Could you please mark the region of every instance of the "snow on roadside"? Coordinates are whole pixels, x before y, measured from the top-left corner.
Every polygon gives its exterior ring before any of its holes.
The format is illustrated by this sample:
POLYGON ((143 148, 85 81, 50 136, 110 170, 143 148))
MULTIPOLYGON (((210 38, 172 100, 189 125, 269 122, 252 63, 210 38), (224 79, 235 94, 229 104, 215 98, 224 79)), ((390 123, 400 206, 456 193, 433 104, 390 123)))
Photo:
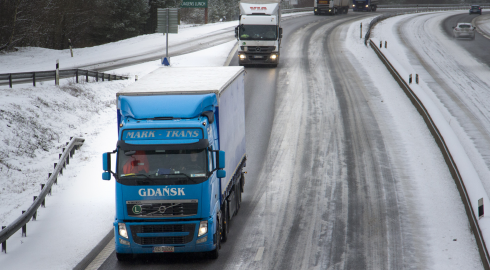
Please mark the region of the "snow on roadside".
MULTIPOLYGON (((4 226, 9 224, 31 205, 33 197, 39 195, 41 183, 45 183, 57 159, 63 145, 68 141, 70 136, 79 136, 85 138, 85 143, 70 161, 62 176, 58 177, 58 185, 53 186, 53 195, 46 198, 46 208, 38 209, 38 219, 27 224, 27 238, 22 238, 20 230, 8 240, 8 254, 0 254, 1 269, 57 269, 71 269, 111 230, 114 214, 114 181, 101 181, 101 152, 114 150, 117 139, 115 93, 133 82, 135 74, 140 78, 158 68, 162 68, 158 60, 138 65, 119 69, 113 72, 128 74, 131 80, 82 83, 76 84, 66 79, 60 87, 43 85, 38 87, 16 85, 16 89, 0 89, 0 162, 0 224, 4 226)), ((232 41, 206 50, 171 58, 172 67, 189 66, 222 66, 236 42, 232 41)))
MULTIPOLYGON (((398 180, 400 184, 399 192, 403 192, 408 208, 404 214, 409 224, 404 229, 405 234, 410 235, 409 239, 420 245, 425 246, 423 250, 413 250, 419 260, 420 265, 410 265, 416 269, 482 269, 481 262, 472 233, 468 229, 467 217, 458 192, 440 152, 424 122, 409 100, 371 48, 364 46, 363 40, 358 37, 358 21, 350 27, 346 44, 352 55, 351 61, 356 68, 358 74, 363 74, 367 84, 372 85, 370 105, 372 109, 379 117, 383 132, 384 139, 393 159, 402 159, 403 168, 396 168, 403 173, 398 180)), ((373 29, 371 37, 379 37, 379 40, 388 40, 388 49, 393 55, 402 59, 408 58, 402 43, 397 42, 399 33, 395 27, 403 18, 421 16, 418 14, 393 17, 381 22, 373 29)), ((397 69, 413 70, 408 61, 401 62, 397 69)), ((407 73, 402 72, 402 76, 409 78, 407 73)), ((371 20, 367 19, 361 22, 367 23, 371 20)), ((421 47, 427 45, 418 43, 421 47)), ((432 108, 438 110, 437 105, 432 108)), ((438 16, 432 14, 426 16, 438 16)))

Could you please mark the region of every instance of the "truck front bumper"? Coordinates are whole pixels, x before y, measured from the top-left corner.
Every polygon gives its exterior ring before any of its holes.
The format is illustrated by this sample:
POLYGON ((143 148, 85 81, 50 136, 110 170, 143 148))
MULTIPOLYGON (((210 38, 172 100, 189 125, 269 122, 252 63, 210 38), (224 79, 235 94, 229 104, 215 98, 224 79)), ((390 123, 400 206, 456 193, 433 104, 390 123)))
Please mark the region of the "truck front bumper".
POLYGON ((155 247, 172 247, 173 253, 196 252, 205 252, 214 250, 216 247, 215 239, 216 235, 213 234, 216 230, 213 225, 213 221, 211 218, 208 222, 208 232, 198 238, 198 233, 200 221, 176 222, 126 222, 127 238, 120 235, 118 222, 114 222, 115 240, 115 250, 117 253, 130 254, 136 254, 155 253, 155 247))
POLYGON ((279 54, 278 52, 266 53, 262 53, 250 52, 240 51, 238 53, 239 65, 268 65, 273 64, 277 65, 279 61, 279 54))

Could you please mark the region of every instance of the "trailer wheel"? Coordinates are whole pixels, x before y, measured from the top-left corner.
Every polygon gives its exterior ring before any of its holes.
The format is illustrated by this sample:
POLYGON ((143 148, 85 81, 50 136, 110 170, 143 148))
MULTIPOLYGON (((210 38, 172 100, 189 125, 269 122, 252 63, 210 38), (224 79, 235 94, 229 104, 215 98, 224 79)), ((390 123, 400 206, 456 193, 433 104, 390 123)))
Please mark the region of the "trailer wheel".
POLYGON ((222 231, 221 236, 221 240, 224 244, 227 240, 229 231, 229 207, 227 199, 226 201, 225 199, 223 213, 224 213, 222 231))
POLYGON ((118 261, 128 261, 133 259, 133 254, 131 253, 117 253, 116 251, 116 257, 118 261))

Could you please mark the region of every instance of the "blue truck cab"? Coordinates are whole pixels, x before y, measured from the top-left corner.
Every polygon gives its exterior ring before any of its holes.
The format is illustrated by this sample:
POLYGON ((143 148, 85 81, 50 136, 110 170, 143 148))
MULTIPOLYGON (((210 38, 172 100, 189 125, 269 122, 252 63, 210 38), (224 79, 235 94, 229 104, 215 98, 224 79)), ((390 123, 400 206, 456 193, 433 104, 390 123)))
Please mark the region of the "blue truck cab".
POLYGON ((353 0, 352 3, 352 7, 354 12, 361 11, 365 11, 372 12, 376 11, 378 3, 378 0, 353 0))
POLYGON ((116 180, 116 207, 114 224, 115 240, 115 249, 118 260, 132 259, 134 254, 174 252, 207 252, 211 258, 217 258, 221 244, 227 240, 230 219, 239 211, 245 180, 243 170, 246 165, 244 101, 244 67, 205 67, 171 68, 166 67, 158 69, 116 94, 118 138, 115 151, 103 153, 103 180, 110 180, 112 175, 116 180), (111 156, 115 156, 115 163, 111 164, 111 156))

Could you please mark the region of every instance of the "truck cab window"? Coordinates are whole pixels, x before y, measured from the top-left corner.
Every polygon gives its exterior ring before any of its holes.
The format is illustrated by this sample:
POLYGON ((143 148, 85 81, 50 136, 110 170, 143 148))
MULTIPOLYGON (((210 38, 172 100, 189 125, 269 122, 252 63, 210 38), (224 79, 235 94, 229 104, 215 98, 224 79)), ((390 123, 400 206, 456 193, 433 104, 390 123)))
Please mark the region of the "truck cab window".
POLYGON ((138 178, 152 180, 152 184, 170 184, 175 183, 182 184, 182 182, 197 183, 202 182, 196 179, 200 178, 204 181, 207 176, 207 151, 204 149, 197 149, 193 150, 147 150, 129 151, 121 150, 118 159, 118 175, 120 180, 138 178))

